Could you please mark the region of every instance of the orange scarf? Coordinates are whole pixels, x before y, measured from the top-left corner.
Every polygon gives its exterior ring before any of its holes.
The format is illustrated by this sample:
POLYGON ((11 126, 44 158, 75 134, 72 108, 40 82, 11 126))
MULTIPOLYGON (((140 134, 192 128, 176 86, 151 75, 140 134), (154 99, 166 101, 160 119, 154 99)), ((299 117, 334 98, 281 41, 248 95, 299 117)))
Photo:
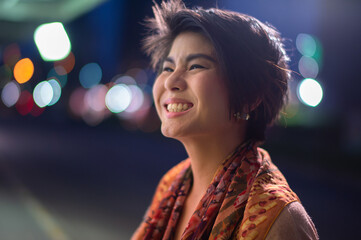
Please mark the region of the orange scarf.
MULTIPOLYGON (((256 239, 264 239, 275 220, 285 206, 294 201, 299 201, 298 197, 289 187, 286 180, 276 166, 272 163, 268 154, 265 150, 258 148, 253 142, 248 142, 238 147, 234 153, 226 159, 218 169, 215 176, 192 216, 182 236, 182 240, 199 239, 245 239, 249 240, 256 239)), ((192 175, 189 158, 170 170, 161 180, 154 195, 153 201, 146 214, 145 218, 133 236, 132 240, 149 239, 158 239, 169 240, 173 239, 174 232, 186 198, 192 184, 192 175)))

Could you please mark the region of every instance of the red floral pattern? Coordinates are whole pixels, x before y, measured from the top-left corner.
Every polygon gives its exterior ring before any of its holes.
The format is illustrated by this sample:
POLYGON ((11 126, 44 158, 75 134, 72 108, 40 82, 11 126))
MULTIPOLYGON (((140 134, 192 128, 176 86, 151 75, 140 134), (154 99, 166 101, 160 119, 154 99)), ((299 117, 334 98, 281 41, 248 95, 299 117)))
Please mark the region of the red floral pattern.
MULTIPOLYGON (((182 235, 182 240, 199 239, 245 239, 249 240, 256 239, 264 239, 274 221, 284 207, 290 202, 298 201, 298 197, 292 192, 283 176, 272 163, 267 152, 259 148, 252 142, 247 142, 237 148, 235 152, 226 159, 218 169, 215 176, 190 219, 187 227, 182 235)), ((174 232, 186 198, 192 184, 192 175, 189 158, 172 169, 163 177, 158 186, 151 205, 147 212, 144 220, 131 239, 159 239, 168 240, 173 239, 174 232)))

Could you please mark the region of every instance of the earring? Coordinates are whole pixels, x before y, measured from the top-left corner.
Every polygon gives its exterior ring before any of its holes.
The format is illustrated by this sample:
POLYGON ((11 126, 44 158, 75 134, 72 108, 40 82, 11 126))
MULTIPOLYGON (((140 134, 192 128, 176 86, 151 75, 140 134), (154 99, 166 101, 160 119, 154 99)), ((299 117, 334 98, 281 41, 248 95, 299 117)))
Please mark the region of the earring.
POLYGON ((245 121, 249 120, 250 116, 248 113, 242 113, 238 112, 233 115, 236 119, 237 120, 247 120, 245 121))

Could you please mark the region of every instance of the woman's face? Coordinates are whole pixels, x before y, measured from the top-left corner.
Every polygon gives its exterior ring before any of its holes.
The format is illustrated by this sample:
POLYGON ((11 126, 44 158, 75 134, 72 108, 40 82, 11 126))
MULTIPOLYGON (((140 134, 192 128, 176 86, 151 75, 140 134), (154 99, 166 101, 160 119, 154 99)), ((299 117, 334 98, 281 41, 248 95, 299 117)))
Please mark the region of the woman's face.
POLYGON ((153 94, 156 108, 162 124, 161 129, 163 135, 180 140, 188 137, 207 136, 215 136, 218 134, 227 134, 228 131, 235 131, 234 125, 236 122, 229 119, 229 107, 228 96, 224 81, 221 75, 219 65, 216 59, 214 48, 208 40, 200 34, 192 32, 185 32, 178 35, 173 42, 169 55, 164 62, 161 74, 157 78, 153 87, 153 94))

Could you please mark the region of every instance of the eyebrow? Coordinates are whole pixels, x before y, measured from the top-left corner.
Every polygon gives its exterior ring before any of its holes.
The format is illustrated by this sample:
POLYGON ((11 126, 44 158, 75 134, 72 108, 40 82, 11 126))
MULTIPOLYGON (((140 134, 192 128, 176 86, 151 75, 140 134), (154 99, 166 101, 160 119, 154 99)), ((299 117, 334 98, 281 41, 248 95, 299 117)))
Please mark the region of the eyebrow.
MULTIPOLYGON (((195 59, 199 58, 203 58, 212 62, 216 63, 216 60, 212 57, 208 55, 200 53, 196 53, 198 54, 191 54, 186 57, 186 62, 189 62, 195 59)), ((171 57, 167 57, 164 61, 170 62, 170 63, 174 64, 175 62, 173 58, 171 57)))

